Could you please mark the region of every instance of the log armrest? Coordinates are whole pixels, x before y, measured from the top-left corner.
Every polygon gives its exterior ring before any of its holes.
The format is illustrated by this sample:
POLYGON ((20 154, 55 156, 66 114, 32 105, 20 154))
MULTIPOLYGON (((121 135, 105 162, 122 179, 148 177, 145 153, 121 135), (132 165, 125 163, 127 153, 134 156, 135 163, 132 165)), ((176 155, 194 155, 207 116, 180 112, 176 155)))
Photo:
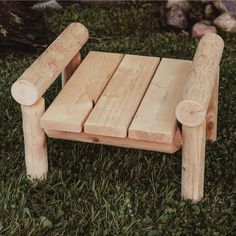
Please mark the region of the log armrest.
POLYGON ((76 55, 88 39, 88 32, 85 26, 77 22, 70 24, 56 39, 34 62, 20 77, 12 86, 11 91, 13 98, 19 103, 23 105, 32 105, 36 103, 58 76, 76 55))
POLYGON ((212 95, 213 90, 217 79, 219 69, 219 65, 221 58, 224 46, 223 39, 219 36, 215 34, 206 34, 200 41, 195 54, 190 70, 189 74, 187 76, 185 85, 183 89, 182 97, 176 107, 176 116, 179 122, 186 126, 192 127, 200 125, 206 117, 207 112, 208 108, 212 95))

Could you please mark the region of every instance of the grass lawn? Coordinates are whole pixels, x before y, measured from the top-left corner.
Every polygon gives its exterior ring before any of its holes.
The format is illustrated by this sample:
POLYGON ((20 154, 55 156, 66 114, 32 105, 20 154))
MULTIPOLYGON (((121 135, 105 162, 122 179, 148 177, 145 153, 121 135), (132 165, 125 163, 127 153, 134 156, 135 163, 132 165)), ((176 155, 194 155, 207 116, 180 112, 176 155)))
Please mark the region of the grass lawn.
MULTIPOLYGON (((236 34, 223 34, 225 46, 221 67, 221 76, 219 106, 218 140, 214 143, 207 143, 206 151, 205 196, 202 202, 195 204, 181 200, 180 195, 181 167, 181 152, 171 155, 153 152, 49 139, 49 175, 47 181, 36 184, 32 184, 26 179, 25 172, 21 114, 20 107, 12 98, 10 92, 11 85, 40 53, 29 56, 16 56, 10 55, 0 63, 0 139, 0 235, 145 235, 236 235, 236 169, 235 130, 236 122, 235 118, 236 96, 236 34)), ((83 57, 90 50, 97 50, 188 59, 192 59, 197 45, 197 40, 170 32, 163 31, 160 27, 159 13, 160 9, 156 4, 145 4, 137 7, 121 8, 84 7, 77 8, 72 6, 57 12, 45 11, 44 16, 47 22, 50 41, 66 27, 71 21, 79 21, 85 24, 90 32, 90 39, 82 52, 83 57)), ((57 80, 46 94, 47 104, 60 91, 60 81, 57 80)))

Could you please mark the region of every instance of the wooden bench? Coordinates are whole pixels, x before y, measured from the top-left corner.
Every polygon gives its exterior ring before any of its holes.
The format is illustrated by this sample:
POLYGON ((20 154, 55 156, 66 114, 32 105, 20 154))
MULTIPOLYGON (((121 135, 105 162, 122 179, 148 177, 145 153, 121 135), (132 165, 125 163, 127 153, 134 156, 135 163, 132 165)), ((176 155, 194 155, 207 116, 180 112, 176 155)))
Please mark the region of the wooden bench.
POLYGON ((48 170, 46 135, 52 138, 71 140, 158 151, 169 153, 174 153, 182 147, 182 185, 181 189, 183 198, 198 201, 203 198, 204 180, 205 145, 207 139, 216 141, 219 70, 219 65, 224 45, 222 38, 215 34, 207 34, 200 41, 196 52, 193 61, 124 54, 91 51, 81 63, 79 51, 88 39, 88 31, 81 23, 72 23, 61 34, 45 51, 20 77, 12 86, 12 95, 17 102, 21 104, 22 111, 27 175, 32 179, 46 178, 48 170), (61 72, 63 79, 63 88, 45 113, 45 107, 43 95, 61 72))

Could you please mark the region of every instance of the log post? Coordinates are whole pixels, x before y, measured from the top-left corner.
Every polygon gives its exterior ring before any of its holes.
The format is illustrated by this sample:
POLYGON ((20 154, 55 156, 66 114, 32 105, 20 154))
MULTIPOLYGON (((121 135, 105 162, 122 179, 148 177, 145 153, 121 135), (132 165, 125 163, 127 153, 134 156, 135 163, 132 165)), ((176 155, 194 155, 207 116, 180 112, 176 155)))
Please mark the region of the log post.
POLYGON ((206 138, 207 140, 216 141, 217 137, 217 124, 218 106, 218 100, 219 82, 219 69, 217 75, 217 76, 212 94, 211 100, 208 109, 206 119, 206 138))
POLYGON ((181 186, 182 197, 185 199, 190 199, 196 202, 201 200, 203 196, 204 188, 205 151, 205 146, 206 138, 215 140, 216 136, 218 96, 219 70, 219 65, 223 51, 224 43, 221 37, 215 34, 206 34, 200 41, 196 51, 190 71, 186 79, 186 81, 181 99, 176 107, 176 116, 178 120, 182 125, 183 144, 182 165, 182 181, 181 186))
POLYGON ((21 105, 22 112, 23 128, 24 137, 25 155, 25 159, 27 176, 32 180, 35 179, 46 179, 48 170, 47 150, 46 137, 44 130, 40 126, 39 120, 45 111, 45 102, 42 97, 35 105, 29 106, 21 105))
POLYGON ((62 88, 63 88, 70 78, 75 71, 78 67, 81 62, 81 55, 79 51, 76 55, 70 62, 66 67, 62 73, 61 77, 62 81, 62 88))
POLYGON ((203 198, 204 188, 204 181, 205 159, 205 154, 206 132, 206 120, 204 120, 203 123, 198 126, 193 127, 189 127, 184 125, 182 127, 183 142, 182 157, 182 170, 181 191, 181 195, 183 199, 188 199, 194 202, 198 202, 203 198))
POLYGON ((187 126, 192 127, 200 125, 206 117, 207 111, 212 95, 215 84, 216 79, 223 50, 224 43, 221 37, 215 34, 205 34, 200 41, 196 52, 193 61, 190 71, 189 75, 187 76, 185 85, 183 89, 182 97, 176 108, 176 116, 179 121, 183 124, 187 126))

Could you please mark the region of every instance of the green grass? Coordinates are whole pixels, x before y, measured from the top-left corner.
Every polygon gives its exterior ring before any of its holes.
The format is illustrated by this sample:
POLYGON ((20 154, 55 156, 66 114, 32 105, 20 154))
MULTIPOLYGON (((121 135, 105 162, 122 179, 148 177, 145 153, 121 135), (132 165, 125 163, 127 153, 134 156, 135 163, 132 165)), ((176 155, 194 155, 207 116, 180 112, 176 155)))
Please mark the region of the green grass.
MULTIPOLYGON (((32 185, 26 178, 25 173, 22 128, 20 106, 11 98, 10 91, 11 85, 39 54, 22 57, 15 57, 11 55, 0 64, 0 135, 1 139, 0 146, 0 235, 154 235, 235 235, 236 225, 236 184, 235 125, 236 89, 235 85, 236 67, 236 34, 222 34, 225 41, 225 48, 221 66, 221 82, 220 86, 218 142, 207 144, 206 153, 205 196, 202 202, 195 204, 181 200, 180 195, 181 167, 181 152, 171 155, 147 151, 143 151, 106 146, 71 142, 49 139, 49 175, 47 181, 32 185)), ((84 7, 77 8, 71 7, 58 12, 45 11, 50 41, 72 21, 82 21, 89 29, 91 38, 83 51, 84 56, 89 50, 99 50, 188 59, 193 57, 198 42, 194 39, 178 35, 172 32, 166 32, 160 28, 159 15, 161 8, 151 4, 135 7, 131 6, 127 9, 120 8, 84 7)), ((48 104, 61 88, 59 79, 45 95, 48 104)))

